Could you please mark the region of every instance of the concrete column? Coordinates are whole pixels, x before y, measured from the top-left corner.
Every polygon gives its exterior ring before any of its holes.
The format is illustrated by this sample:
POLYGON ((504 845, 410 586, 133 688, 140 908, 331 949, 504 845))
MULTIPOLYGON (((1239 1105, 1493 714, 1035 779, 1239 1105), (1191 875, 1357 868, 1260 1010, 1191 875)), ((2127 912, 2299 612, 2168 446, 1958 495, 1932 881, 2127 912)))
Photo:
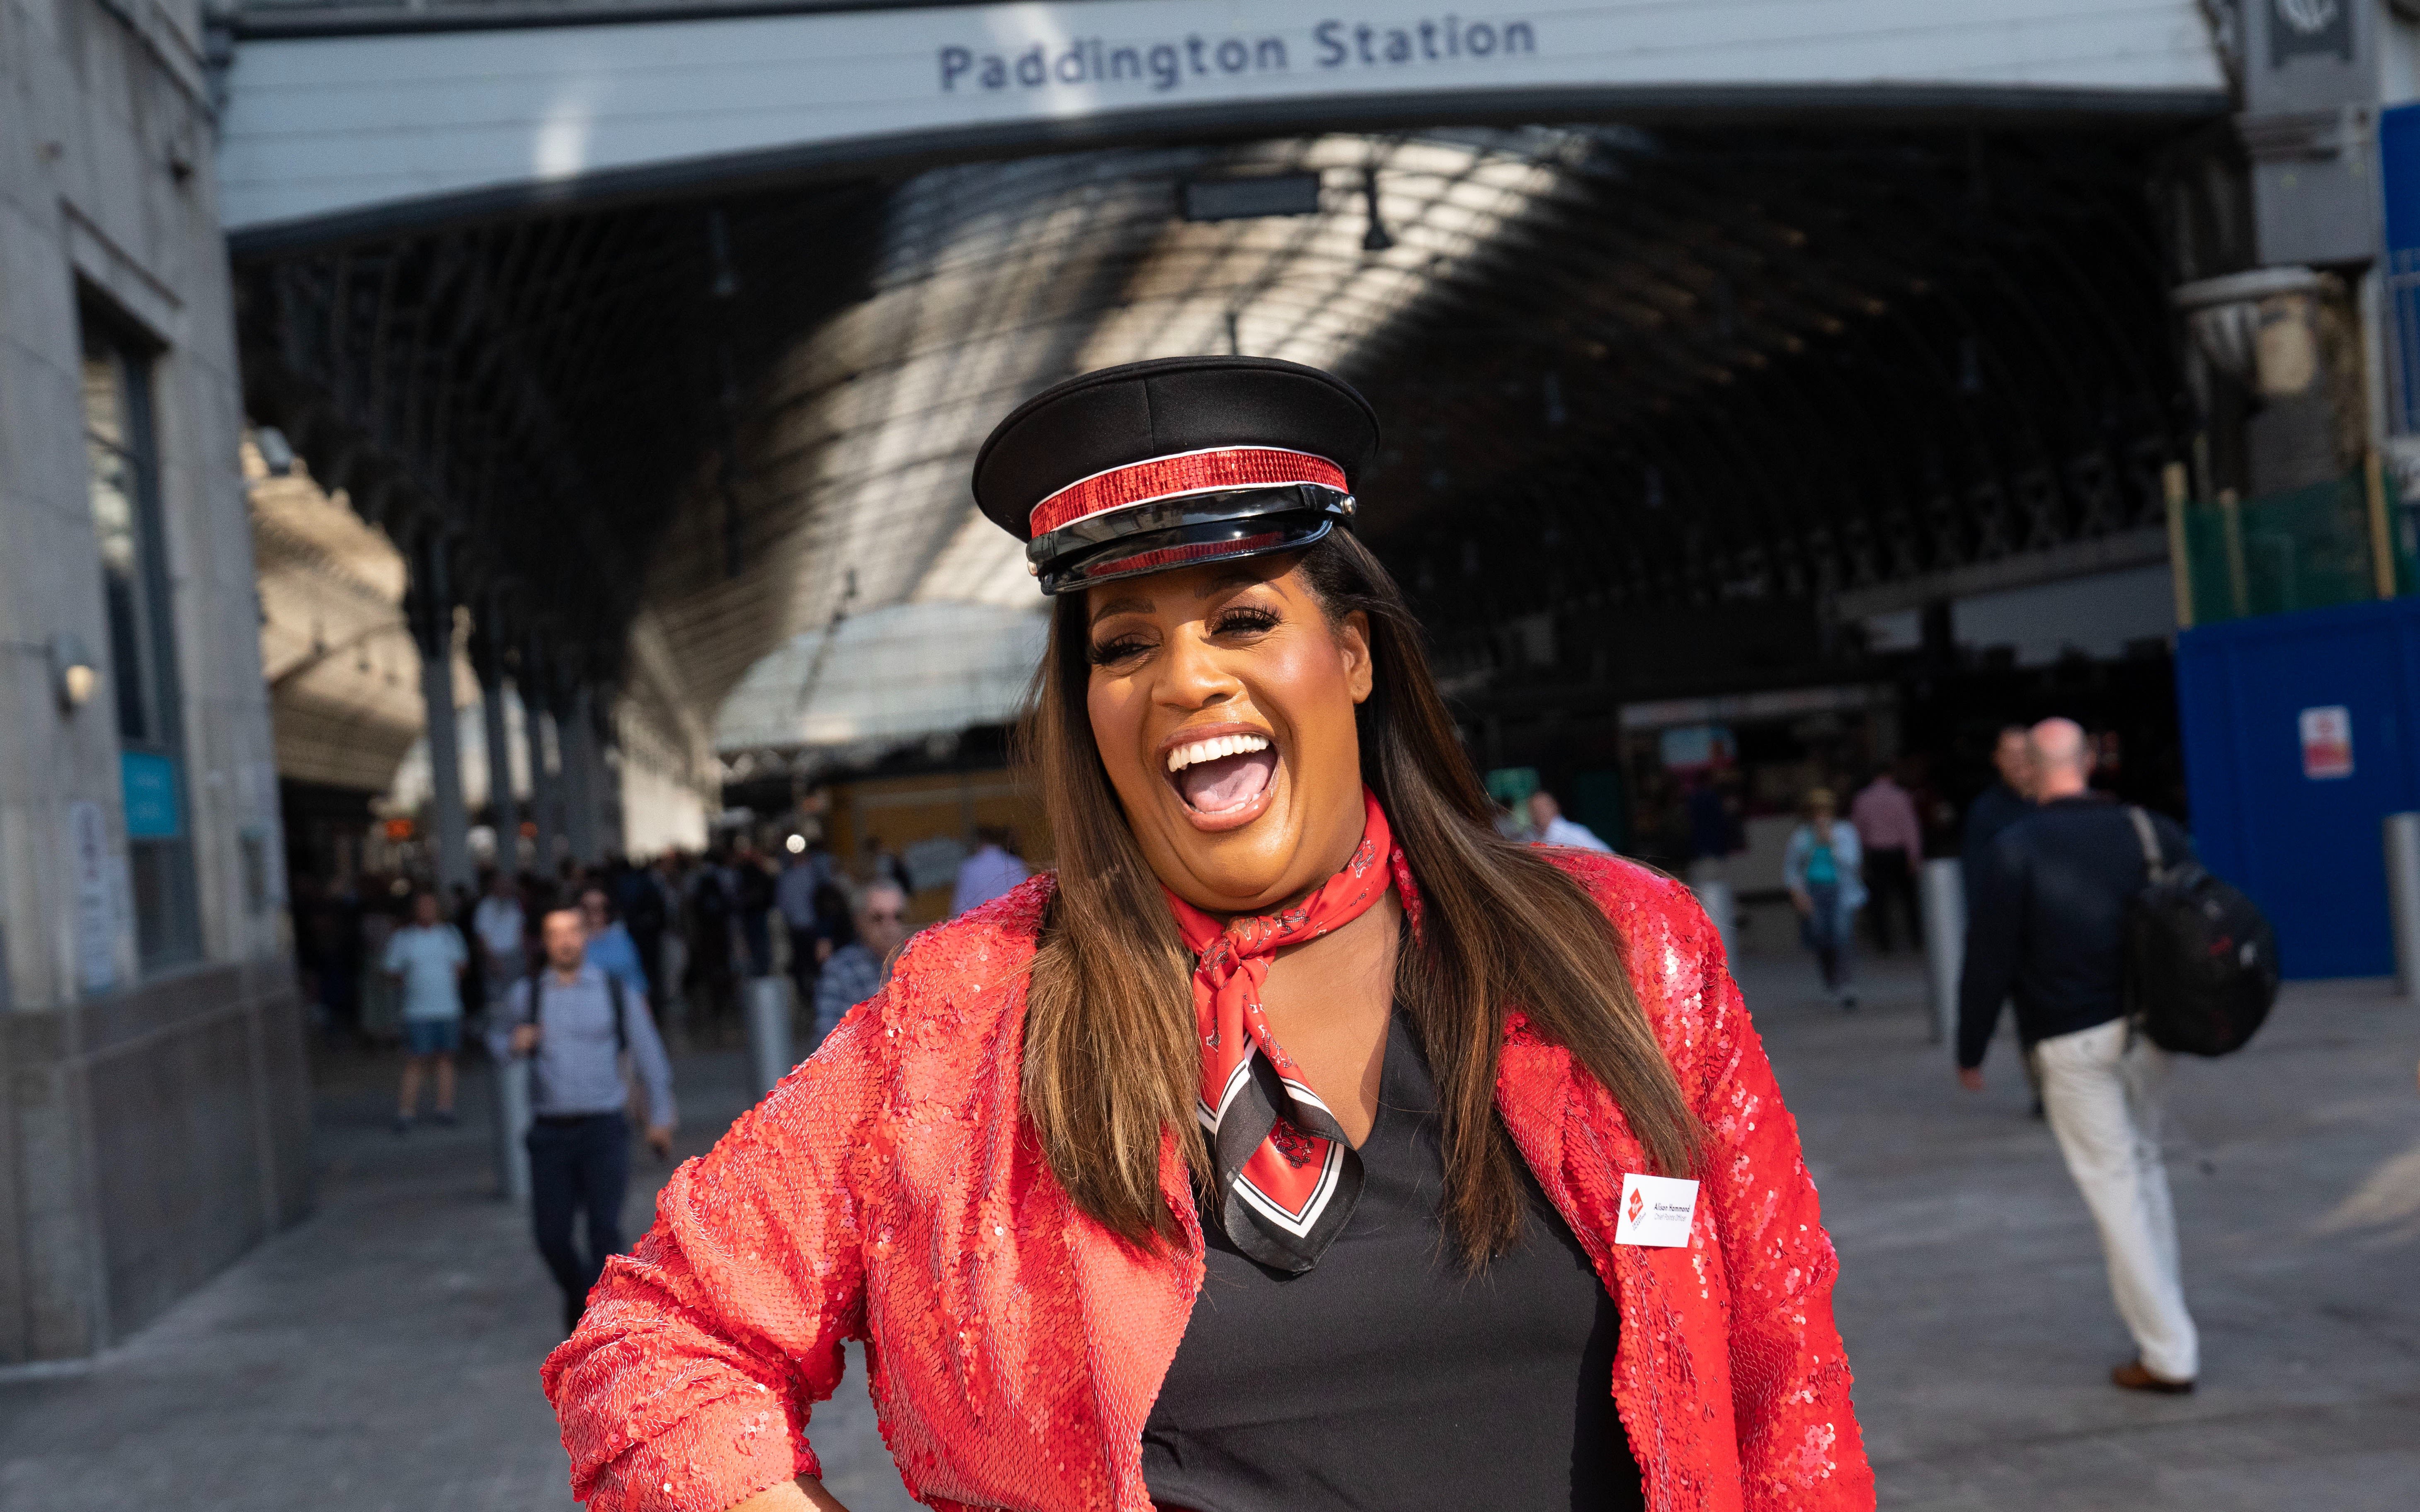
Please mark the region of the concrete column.
POLYGON ((2386 874, 2398 990, 2408 999, 2420 999, 2420 813, 2404 812, 2387 815, 2383 823, 2386 874))
POLYGON ((1710 874, 1699 878, 1690 884, 1691 889, 1715 927, 1728 966, 1735 976, 1739 968, 1736 945, 1738 907, 1731 883, 1723 877, 1710 874))
POLYGON ((520 810, 514 791, 503 670, 490 656, 490 666, 482 669, 482 712, 485 734, 490 805, 497 835, 497 867, 504 872, 517 871, 520 810))
POLYGON ((602 783, 591 687, 583 681, 574 690, 568 716, 559 727, 559 742, 565 764, 566 831, 573 859, 583 867, 601 862, 599 795, 602 783))
POLYGON ((796 1002, 793 983, 785 975, 774 974, 748 980, 742 986, 749 1042, 749 1063, 752 1093, 761 1099, 797 1064, 793 1055, 792 1029, 796 1002))
POLYGON ((438 532, 426 533, 417 558, 418 579, 413 586, 422 665, 422 681, 432 781, 431 815, 437 882, 441 889, 474 882, 468 842, 468 817, 461 779, 460 750, 452 684, 453 603, 446 579, 443 545, 438 532))
POLYGON ((535 826, 533 871, 542 878, 552 879, 556 863, 560 816, 558 781, 546 764, 545 727, 550 719, 548 687, 550 670, 544 661, 539 640, 534 635, 526 642, 520 687, 524 709, 524 734, 532 783, 531 808, 535 826))
POLYGON ((1936 1042, 1954 1045, 1957 1030, 1959 984, 1962 974, 1966 915, 1961 861, 1951 857, 1924 861, 1920 874, 1921 923, 1932 1014, 1931 1039, 1936 1042))

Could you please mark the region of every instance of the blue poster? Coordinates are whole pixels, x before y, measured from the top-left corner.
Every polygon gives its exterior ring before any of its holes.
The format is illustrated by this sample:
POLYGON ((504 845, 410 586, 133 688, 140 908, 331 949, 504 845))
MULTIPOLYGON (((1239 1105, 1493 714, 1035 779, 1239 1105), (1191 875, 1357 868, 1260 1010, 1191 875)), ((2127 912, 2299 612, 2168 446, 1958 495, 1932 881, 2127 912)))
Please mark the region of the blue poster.
POLYGON ((121 779, 127 835, 132 840, 174 840, 182 835, 177 766, 174 757, 129 751, 120 753, 121 779))

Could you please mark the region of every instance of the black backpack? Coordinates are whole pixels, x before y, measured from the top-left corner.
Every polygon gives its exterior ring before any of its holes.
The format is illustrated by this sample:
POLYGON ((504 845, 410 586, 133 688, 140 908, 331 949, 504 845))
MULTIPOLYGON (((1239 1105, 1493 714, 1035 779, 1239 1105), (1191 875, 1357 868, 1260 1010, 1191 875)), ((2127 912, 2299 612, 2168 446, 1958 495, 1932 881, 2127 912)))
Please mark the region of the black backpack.
POLYGON ((2264 1022, 2278 995, 2280 981, 2273 928, 2250 899, 2192 861, 2165 866, 2156 830, 2142 809, 2128 809, 2145 855, 2149 882, 2130 905, 2126 926, 2125 990, 2129 1014, 2153 1042, 2169 1051, 2210 1057, 2240 1050, 2264 1022))

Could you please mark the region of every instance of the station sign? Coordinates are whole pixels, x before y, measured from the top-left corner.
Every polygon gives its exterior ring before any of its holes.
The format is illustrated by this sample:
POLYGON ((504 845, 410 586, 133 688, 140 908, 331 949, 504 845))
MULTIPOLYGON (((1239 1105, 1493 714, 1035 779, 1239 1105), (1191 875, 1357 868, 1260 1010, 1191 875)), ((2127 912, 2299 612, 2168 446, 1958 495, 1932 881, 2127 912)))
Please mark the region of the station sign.
POLYGON ((240 245, 276 227, 431 219, 529 200, 686 186, 725 177, 1159 132, 1352 129, 1357 123, 1500 118, 1510 124, 1590 111, 1972 105, 2038 112, 2118 108, 2203 116, 2226 107, 2227 83, 2200 7, 2186 0, 2081 8, 2065 0, 1801 0, 1783 8, 1763 0, 1571 0, 1550 7, 1525 0, 1353 0, 1331 8, 1282 0, 1062 0, 1058 3, 919 6, 566 22, 536 8, 503 21, 408 9, 386 21, 248 10, 240 19, 218 139, 222 219, 240 245))

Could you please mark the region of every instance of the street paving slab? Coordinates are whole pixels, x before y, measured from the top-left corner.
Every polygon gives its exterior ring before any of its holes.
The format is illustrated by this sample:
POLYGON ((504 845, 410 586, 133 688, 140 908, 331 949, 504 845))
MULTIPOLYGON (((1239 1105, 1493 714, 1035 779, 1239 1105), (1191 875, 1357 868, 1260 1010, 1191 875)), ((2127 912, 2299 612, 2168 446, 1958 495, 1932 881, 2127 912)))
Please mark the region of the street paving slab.
MULTIPOLYGON (((1868 965, 1862 1011, 1846 1015, 1823 1000, 1802 959, 1748 955, 1740 971, 1806 1143, 1844 1264, 1837 1300, 1883 1507, 1945 1512, 2411 1511, 2420 1481, 2420 1011, 2380 982, 2295 984, 2254 1045, 2234 1058, 2178 1066, 2167 1141, 2192 1304, 2203 1332, 2204 1381, 2193 1397, 2144 1399, 2109 1387, 2105 1372, 2132 1351, 2112 1309, 2089 1219, 2027 1103, 2010 1041, 1995 1044, 1984 1095, 1959 1090, 1943 1047, 1927 1042, 1922 980, 1904 959, 1868 965)), ((318 1214, 242 1260, 125 1345, 74 1372, 0 1372, 0 1508, 52 1512, 158 1505, 194 1512, 547 1509, 569 1506, 565 1460, 535 1372, 559 1333, 558 1306, 517 1209, 495 1198, 484 1077, 467 1078, 460 1128, 390 1132, 392 1060, 349 1057, 319 1067, 318 1214)), ((829 1485, 856 1512, 911 1507, 883 1448, 854 1349, 849 1377, 813 1424, 829 1485)), ((684 1156, 702 1152, 746 1100, 737 1054, 680 1057, 684 1156)), ((642 1154, 627 1219, 638 1233, 667 1169, 642 1154)))

